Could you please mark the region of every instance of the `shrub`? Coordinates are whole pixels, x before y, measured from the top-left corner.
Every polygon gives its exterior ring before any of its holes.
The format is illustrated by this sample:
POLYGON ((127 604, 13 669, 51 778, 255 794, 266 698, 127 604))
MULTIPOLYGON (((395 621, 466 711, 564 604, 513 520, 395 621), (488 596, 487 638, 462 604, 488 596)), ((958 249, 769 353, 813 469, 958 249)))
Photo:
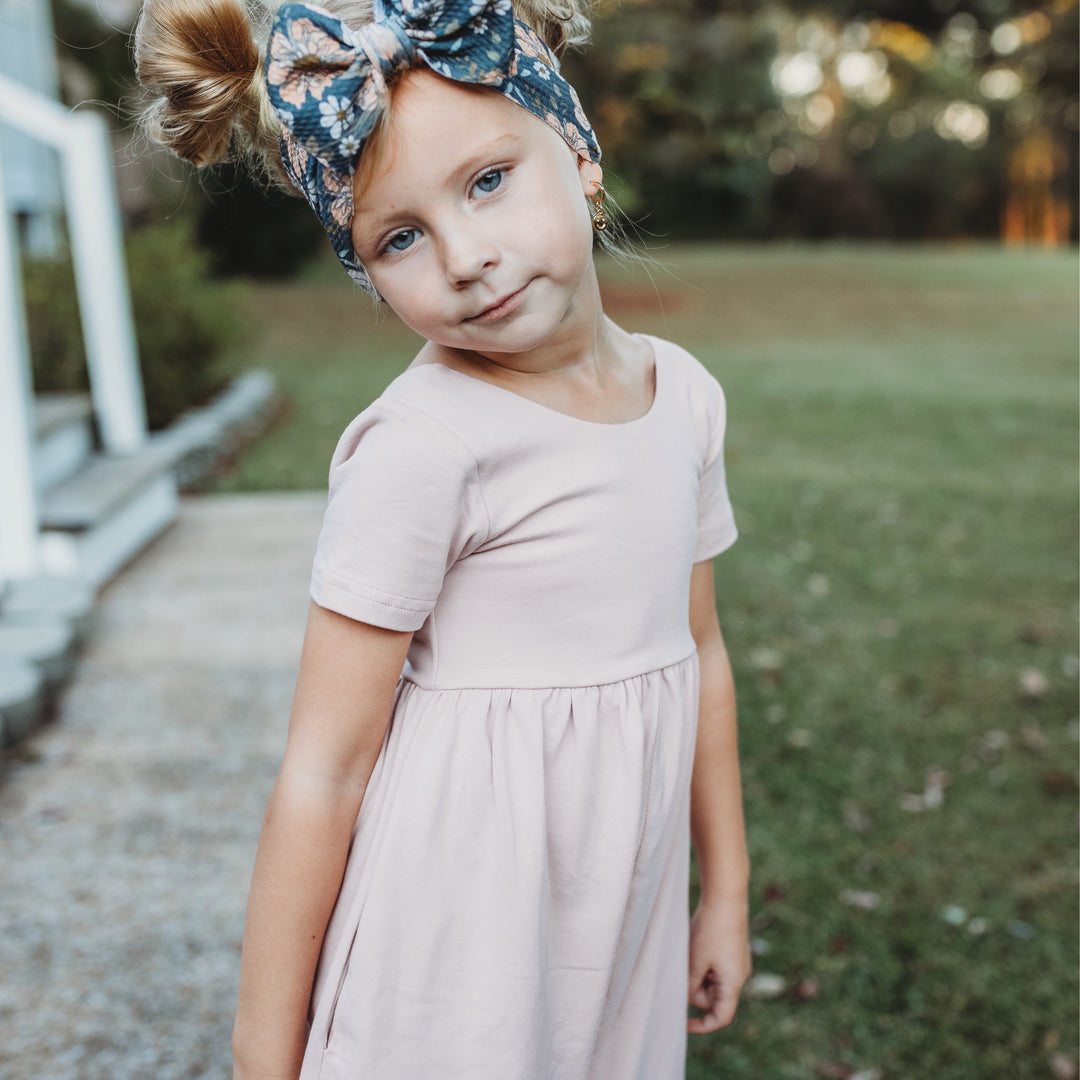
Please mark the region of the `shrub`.
POLYGON ((213 271, 220 275, 238 274, 259 279, 284 279, 292 276, 314 256, 323 252, 327 243, 325 232, 303 198, 287 195, 255 180, 238 164, 222 163, 200 178, 201 183, 192 189, 198 243, 211 254, 213 271))
MULTIPOLYGON (((239 283, 211 279, 210 258, 194 244, 191 223, 182 220, 144 227, 128 236, 125 250, 133 314, 150 431, 162 429, 185 410, 204 403, 223 387, 229 376, 221 361, 227 349, 241 340, 245 328, 238 309, 244 290, 239 283)), ((38 392, 87 390, 89 384, 71 259, 31 258, 24 259, 24 282, 34 386, 38 392)))

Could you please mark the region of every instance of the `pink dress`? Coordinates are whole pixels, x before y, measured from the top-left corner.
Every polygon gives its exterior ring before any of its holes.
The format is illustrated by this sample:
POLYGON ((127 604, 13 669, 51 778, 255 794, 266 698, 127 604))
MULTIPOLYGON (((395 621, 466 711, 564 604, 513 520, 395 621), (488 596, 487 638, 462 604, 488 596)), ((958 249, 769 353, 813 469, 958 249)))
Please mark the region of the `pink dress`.
POLYGON ((415 633, 395 694, 387 731, 354 828, 343 884, 326 933, 313 992, 301 1080, 681 1080, 685 1075, 689 906, 689 790, 698 713, 699 666, 688 617, 691 566, 730 547, 737 535, 724 475, 725 399, 719 383, 691 354, 669 342, 653 337, 657 391, 647 414, 613 425, 576 418, 441 364, 403 371, 344 431, 331 461, 329 498, 313 564, 310 593, 317 603, 358 620, 415 633))

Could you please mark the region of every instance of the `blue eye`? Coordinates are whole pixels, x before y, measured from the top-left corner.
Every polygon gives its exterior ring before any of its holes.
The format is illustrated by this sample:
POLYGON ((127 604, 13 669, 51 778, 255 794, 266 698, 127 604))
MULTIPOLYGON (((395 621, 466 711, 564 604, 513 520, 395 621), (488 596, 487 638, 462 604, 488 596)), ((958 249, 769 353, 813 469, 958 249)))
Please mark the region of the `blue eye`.
POLYGON ((474 186, 478 189, 486 193, 493 191, 501 184, 505 169, 495 169, 481 176, 476 182, 474 186))
POLYGON ((416 230, 412 229, 407 229, 394 234, 388 241, 385 246, 384 250, 398 252, 406 251, 413 243, 416 230))

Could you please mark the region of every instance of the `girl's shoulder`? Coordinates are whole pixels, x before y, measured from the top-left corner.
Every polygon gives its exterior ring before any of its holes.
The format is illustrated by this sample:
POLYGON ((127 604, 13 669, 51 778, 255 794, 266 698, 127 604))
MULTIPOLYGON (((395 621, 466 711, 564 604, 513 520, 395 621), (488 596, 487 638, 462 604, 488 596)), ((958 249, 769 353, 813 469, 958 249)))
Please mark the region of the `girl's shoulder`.
POLYGON ((702 450, 707 453, 724 437, 727 421, 727 402, 725 392, 719 378, 694 352, 668 339, 646 335, 653 343, 657 358, 658 372, 663 371, 668 380, 670 397, 677 399, 684 416, 688 415, 702 450))
POLYGON ((445 462, 456 461, 461 471, 475 470, 475 457, 470 447, 450 424, 397 388, 395 378, 382 393, 356 414, 339 436, 330 463, 331 478, 348 462, 363 462, 364 467, 392 466, 398 468, 410 462, 423 472, 426 462, 436 458, 445 462))
POLYGON ((711 371, 699 358, 696 353, 671 340, 648 334, 640 335, 652 342, 659 362, 662 355, 667 365, 674 368, 677 374, 688 380, 695 385, 701 386, 717 380, 711 371))
POLYGON ((681 388, 683 396, 699 408, 694 411, 704 411, 712 419, 717 410, 724 408, 724 392, 719 378, 694 352, 668 339, 641 334, 653 343, 658 365, 662 365, 670 382, 681 388))

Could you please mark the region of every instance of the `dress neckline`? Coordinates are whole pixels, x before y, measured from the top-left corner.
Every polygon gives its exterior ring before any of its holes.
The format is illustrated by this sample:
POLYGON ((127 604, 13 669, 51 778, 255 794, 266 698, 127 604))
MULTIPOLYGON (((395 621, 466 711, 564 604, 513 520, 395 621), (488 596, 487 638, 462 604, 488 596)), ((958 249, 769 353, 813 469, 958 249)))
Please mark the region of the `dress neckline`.
POLYGON ((507 394, 528 405, 571 423, 593 428, 631 428, 642 425, 648 421, 657 413, 662 387, 667 378, 661 375, 660 350, 653 335, 636 333, 632 336, 648 341, 652 352, 654 363, 654 388, 653 399, 647 411, 640 416, 627 421, 617 422, 593 421, 564 412, 516 392, 437 362, 421 364, 402 373, 430 368, 437 368, 455 377, 479 384, 501 394, 507 394))

